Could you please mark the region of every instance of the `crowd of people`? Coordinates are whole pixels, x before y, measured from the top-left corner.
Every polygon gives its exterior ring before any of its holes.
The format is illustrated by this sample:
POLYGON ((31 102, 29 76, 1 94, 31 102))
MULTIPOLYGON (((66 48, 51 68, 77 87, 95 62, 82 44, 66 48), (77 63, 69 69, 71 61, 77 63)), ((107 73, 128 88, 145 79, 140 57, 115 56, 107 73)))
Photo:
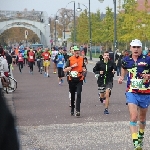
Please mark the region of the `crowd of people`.
MULTIPOLYGON (((116 71, 117 71, 118 81, 119 84, 122 84, 123 80, 127 80, 127 89, 125 94, 126 96, 126 103, 129 109, 130 117, 130 129, 134 146, 134 150, 142 150, 144 134, 146 123, 146 116, 148 108, 150 104, 150 57, 148 52, 142 52, 142 44, 140 40, 136 39, 131 41, 130 45, 130 49, 131 53, 129 55, 128 51, 124 51, 121 55, 116 54, 113 61, 113 55, 111 60, 110 51, 104 51, 103 55, 101 55, 100 60, 94 65, 93 71, 97 79, 97 83, 99 92, 99 98, 101 103, 104 103, 104 114, 108 115, 109 113, 108 109, 110 101, 110 98, 113 87, 113 78, 116 71), (139 127, 138 129, 137 124, 139 120, 139 127)), ((77 46, 71 46, 69 51, 62 47, 57 50, 54 46, 50 51, 48 48, 43 49, 39 48, 35 51, 30 48, 26 48, 24 51, 21 49, 17 51, 14 49, 11 54, 11 57, 6 51, 4 55, 0 50, 1 56, 4 56, 3 61, 6 57, 7 67, 7 72, 11 66, 11 63, 18 65, 20 73, 22 73, 23 66, 26 65, 29 67, 29 73, 33 75, 33 67, 37 61, 38 70, 41 75, 44 71, 44 77, 50 77, 50 64, 52 63, 53 74, 58 73, 58 84, 61 85, 63 84, 63 79, 66 75, 69 87, 69 95, 71 106, 70 104, 71 110, 70 109, 71 116, 80 116, 80 108, 82 88, 83 83, 86 83, 86 79, 88 59, 86 57, 84 51, 80 51, 80 48, 77 46)))
POLYGON ((117 69, 117 75, 119 76, 118 83, 121 84, 123 83, 123 79, 127 81, 127 89, 125 93, 126 97, 126 105, 128 105, 129 112, 130 116, 130 129, 132 137, 134 148, 134 150, 142 150, 143 144, 144 134, 146 123, 146 116, 150 102, 150 58, 149 51, 145 52, 142 51, 142 44, 140 40, 136 39, 130 43, 130 54, 126 51, 125 51, 120 55, 116 57, 115 61, 112 61, 109 56, 109 52, 105 51, 103 55, 100 57, 100 61, 96 63, 95 67, 93 68, 93 72, 94 72, 97 79, 98 88, 99 92, 100 100, 103 103, 105 99, 105 107, 104 114, 109 114, 108 109, 109 103, 109 99, 113 85, 113 79, 115 70, 117 69), (138 125, 138 120, 139 122, 139 128, 138 125))

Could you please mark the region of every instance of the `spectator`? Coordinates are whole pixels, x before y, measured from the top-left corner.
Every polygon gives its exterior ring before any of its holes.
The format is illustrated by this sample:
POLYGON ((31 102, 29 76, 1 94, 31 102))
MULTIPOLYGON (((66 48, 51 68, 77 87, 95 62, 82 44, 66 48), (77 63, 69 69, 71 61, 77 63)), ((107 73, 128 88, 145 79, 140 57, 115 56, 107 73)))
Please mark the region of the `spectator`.
POLYGON ((14 118, 8 108, 6 104, 5 99, 2 92, 2 89, 0 89, 0 150, 19 150, 19 143, 17 135, 17 132, 15 128, 14 118))

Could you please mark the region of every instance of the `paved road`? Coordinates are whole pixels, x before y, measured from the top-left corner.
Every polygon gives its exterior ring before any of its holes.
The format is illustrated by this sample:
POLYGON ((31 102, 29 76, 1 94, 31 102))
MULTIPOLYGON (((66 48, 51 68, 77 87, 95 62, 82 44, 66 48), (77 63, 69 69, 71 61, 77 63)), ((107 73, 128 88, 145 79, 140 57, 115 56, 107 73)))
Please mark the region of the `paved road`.
MULTIPOLYGON (((127 108, 125 104, 125 97, 124 93, 125 89, 125 83, 118 85, 116 80, 114 83, 114 88, 112 92, 111 100, 109 109, 110 113, 108 116, 103 114, 104 109, 102 103, 101 105, 98 99, 98 94, 96 80, 92 72, 88 72, 87 83, 83 85, 82 99, 81 108, 81 117, 79 118, 74 117, 70 116, 70 108, 69 106, 70 102, 68 98, 68 85, 65 78, 64 85, 60 86, 58 85, 57 76, 51 73, 50 78, 46 78, 42 75, 37 72, 37 67, 34 68, 34 75, 29 74, 29 68, 26 66, 24 69, 22 74, 20 74, 18 69, 16 66, 14 72, 14 76, 18 82, 18 88, 13 95, 13 99, 17 117, 18 121, 18 126, 21 140, 22 150, 131 150, 133 149, 130 136, 129 129, 129 122, 128 120, 129 116, 127 108)), ((150 134, 150 130, 147 130, 145 136, 145 150, 150 150, 150 138, 148 135, 150 134)), ((88 70, 91 71, 95 62, 91 61, 88 66, 88 70)), ((148 120, 147 125, 150 129, 150 123, 148 120)), ((148 118, 149 121, 149 115, 148 118)))

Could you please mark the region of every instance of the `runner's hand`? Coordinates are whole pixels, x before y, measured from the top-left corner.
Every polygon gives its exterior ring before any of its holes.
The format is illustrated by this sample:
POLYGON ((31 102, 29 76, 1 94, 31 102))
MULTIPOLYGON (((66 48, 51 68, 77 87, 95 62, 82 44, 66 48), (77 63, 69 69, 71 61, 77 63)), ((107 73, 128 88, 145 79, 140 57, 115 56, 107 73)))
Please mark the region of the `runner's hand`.
POLYGON ((105 71, 100 71, 100 74, 103 74, 104 72, 105 71))
POLYGON ((86 72, 86 70, 87 69, 83 68, 83 72, 86 72))
POLYGON ((63 70, 66 70, 68 72, 72 70, 72 68, 70 67, 68 67, 63 70))
POLYGON ((118 80, 118 83, 121 84, 122 84, 122 83, 124 79, 124 78, 120 76, 118 80))
POLYGON ((76 62, 75 64, 70 67, 77 67, 78 65, 76 62))
POLYGON ((150 79, 150 74, 142 74, 142 77, 147 80, 150 79))
POLYGON ((114 70, 112 72, 114 75, 116 71, 114 70))

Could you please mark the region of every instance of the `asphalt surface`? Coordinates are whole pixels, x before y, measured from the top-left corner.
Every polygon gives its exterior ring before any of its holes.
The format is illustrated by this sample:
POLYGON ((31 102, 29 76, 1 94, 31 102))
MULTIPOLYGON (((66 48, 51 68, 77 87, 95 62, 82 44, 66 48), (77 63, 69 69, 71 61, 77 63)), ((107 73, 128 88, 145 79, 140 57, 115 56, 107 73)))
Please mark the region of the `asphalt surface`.
MULTIPOLYGON (((114 82, 114 86, 110 100, 110 104, 109 109, 110 115, 103 115, 104 107, 99 101, 96 80, 92 71, 95 62, 94 60, 89 62, 88 69, 87 82, 83 86, 82 96, 81 111, 81 117, 79 118, 70 115, 70 101, 68 97, 68 85, 65 77, 62 87, 58 85, 57 74, 52 74, 52 68, 50 71, 50 76, 48 79, 39 73, 37 68, 35 65, 33 75, 29 73, 29 68, 25 66, 22 74, 19 73, 19 69, 15 66, 14 75, 18 82, 18 86, 17 90, 13 93, 13 99, 15 110, 15 114, 17 117, 17 123, 21 144, 22 150, 133 150, 129 128, 129 115, 127 106, 125 104, 125 92, 126 84, 119 85, 115 79, 114 82)), ((150 138, 148 135, 150 134, 150 130, 146 130, 145 135, 145 144, 144 150, 150 150, 150 138)), ((149 114, 147 117, 147 128, 150 129, 149 114)))

